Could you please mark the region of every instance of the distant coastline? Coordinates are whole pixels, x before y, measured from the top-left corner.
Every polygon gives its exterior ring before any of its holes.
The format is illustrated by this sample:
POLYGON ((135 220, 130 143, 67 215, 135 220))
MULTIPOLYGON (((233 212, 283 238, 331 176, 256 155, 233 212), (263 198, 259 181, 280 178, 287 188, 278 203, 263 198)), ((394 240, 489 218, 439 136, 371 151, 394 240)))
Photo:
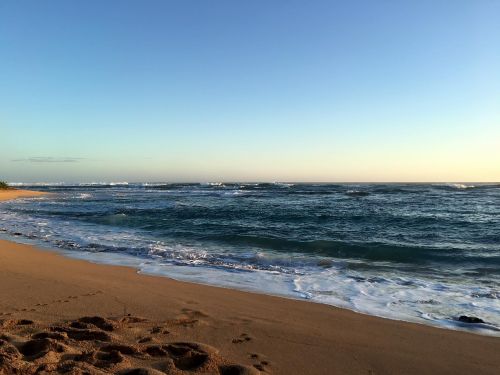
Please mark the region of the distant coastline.
POLYGON ((2 201, 19 198, 26 197, 33 197, 47 195, 51 193, 31 190, 28 190, 13 188, 9 189, 4 189, 0 190, 0 201, 2 201))

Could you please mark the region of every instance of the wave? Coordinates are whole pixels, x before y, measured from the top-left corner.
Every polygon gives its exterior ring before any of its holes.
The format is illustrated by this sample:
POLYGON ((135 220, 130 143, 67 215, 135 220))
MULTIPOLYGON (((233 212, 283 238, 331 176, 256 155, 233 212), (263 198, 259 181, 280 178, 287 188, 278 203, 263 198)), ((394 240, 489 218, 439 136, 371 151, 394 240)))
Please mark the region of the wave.
POLYGON ((476 185, 460 183, 449 183, 445 184, 437 184, 433 186, 446 187, 452 189, 458 190, 473 189, 477 187, 476 185))
POLYGON ((289 252, 323 256, 339 259, 357 259, 380 262, 392 262, 414 264, 443 263, 450 264, 460 264, 464 262, 477 263, 500 264, 500 252, 495 255, 491 254, 486 258, 479 252, 471 252, 458 248, 441 248, 398 245, 383 243, 368 243, 360 244, 329 240, 320 240, 302 241, 273 237, 262 237, 246 235, 212 235, 205 238, 218 242, 222 242, 234 246, 247 246, 288 253, 289 252))
POLYGON ((456 184, 455 184, 450 185, 454 188, 459 189, 472 189, 477 187, 474 185, 457 184, 456 184))
POLYGON ((366 191, 354 190, 347 190, 345 194, 349 196, 358 197, 364 197, 370 195, 370 193, 366 191))
POLYGON ((484 189, 496 189, 500 188, 500 184, 496 183, 478 183, 474 184, 456 183, 447 183, 445 184, 432 184, 432 187, 440 189, 451 190, 459 190, 457 191, 484 189))
POLYGON ((157 183, 155 184, 151 184, 143 185, 144 187, 148 189, 159 190, 174 190, 190 188, 203 186, 202 184, 196 183, 157 183))
POLYGON ((410 184, 406 185, 380 185, 382 186, 377 185, 372 188, 373 193, 382 194, 423 194, 429 192, 430 186, 426 185, 414 184, 410 184))
POLYGON ((92 197, 92 195, 88 193, 81 193, 76 196, 77 199, 88 199, 92 197))

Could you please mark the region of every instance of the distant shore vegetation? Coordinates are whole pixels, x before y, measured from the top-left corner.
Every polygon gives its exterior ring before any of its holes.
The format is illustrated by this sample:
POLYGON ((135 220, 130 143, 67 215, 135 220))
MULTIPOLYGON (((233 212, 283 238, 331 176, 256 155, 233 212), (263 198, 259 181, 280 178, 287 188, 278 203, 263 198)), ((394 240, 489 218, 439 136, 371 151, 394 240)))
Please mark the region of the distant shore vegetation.
POLYGON ((4 181, 0 181, 0 190, 4 190, 11 189, 11 187, 4 181))

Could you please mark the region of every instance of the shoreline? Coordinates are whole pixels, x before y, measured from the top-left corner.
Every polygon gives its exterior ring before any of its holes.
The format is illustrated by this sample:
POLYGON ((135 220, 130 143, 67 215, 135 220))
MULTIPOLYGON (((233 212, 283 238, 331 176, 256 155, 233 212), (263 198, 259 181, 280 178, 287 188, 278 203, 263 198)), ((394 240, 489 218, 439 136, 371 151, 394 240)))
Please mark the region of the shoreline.
POLYGON ((360 311, 341 306, 321 302, 289 294, 284 294, 268 292, 258 289, 253 289, 241 287, 235 287, 226 285, 179 278, 171 275, 154 271, 148 271, 140 268, 139 263, 145 259, 130 255, 125 255, 115 254, 122 259, 122 263, 115 261, 111 261, 105 257, 100 259, 93 253, 94 257, 87 257, 85 252, 81 253, 73 253, 69 250, 58 248, 52 248, 31 240, 21 241, 17 241, 15 236, 0 234, 0 241, 10 242, 9 243, 32 247, 38 251, 52 253, 69 259, 86 262, 92 264, 113 267, 122 267, 133 270, 136 274, 148 276, 156 278, 163 278, 177 282, 228 290, 272 297, 304 303, 320 305, 337 309, 343 310, 364 316, 386 320, 411 324, 442 330, 460 332, 500 339, 499 331, 485 328, 466 323, 461 323, 461 326, 450 324, 445 325, 433 324, 433 321, 425 322, 414 320, 409 320, 373 314, 368 312, 360 311))
POLYGON ((217 348, 229 361, 249 366, 256 365, 253 353, 264 359, 266 372, 278 374, 385 373, 400 373, 415 374, 431 372, 457 374, 477 373, 494 374, 500 365, 500 360, 496 355, 500 349, 500 340, 494 337, 436 328, 419 324, 392 320, 361 314, 348 310, 315 303, 173 280, 168 278, 139 274, 131 267, 97 264, 69 258, 52 251, 41 250, 31 246, 0 240, 0 256, 1 262, 0 287, 2 298, 0 305, 0 319, 30 319, 43 325, 74 319, 84 316, 122 317, 127 314, 143 317, 156 324, 167 322, 180 322, 169 326, 169 334, 163 340, 203 342, 217 348))

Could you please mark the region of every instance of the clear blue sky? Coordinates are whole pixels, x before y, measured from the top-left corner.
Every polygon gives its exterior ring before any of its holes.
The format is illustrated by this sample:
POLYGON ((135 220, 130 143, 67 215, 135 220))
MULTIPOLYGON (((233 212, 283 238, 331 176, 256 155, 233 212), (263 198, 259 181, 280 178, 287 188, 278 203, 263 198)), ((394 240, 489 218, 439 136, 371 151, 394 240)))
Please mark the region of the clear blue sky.
POLYGON ((500 1, 275 1, 271 0, 233 1, 85 1, 1 1, 0 6, 0 179, 14 181, 196 181, 243 180, 332 181, 500 181, 500 1))

